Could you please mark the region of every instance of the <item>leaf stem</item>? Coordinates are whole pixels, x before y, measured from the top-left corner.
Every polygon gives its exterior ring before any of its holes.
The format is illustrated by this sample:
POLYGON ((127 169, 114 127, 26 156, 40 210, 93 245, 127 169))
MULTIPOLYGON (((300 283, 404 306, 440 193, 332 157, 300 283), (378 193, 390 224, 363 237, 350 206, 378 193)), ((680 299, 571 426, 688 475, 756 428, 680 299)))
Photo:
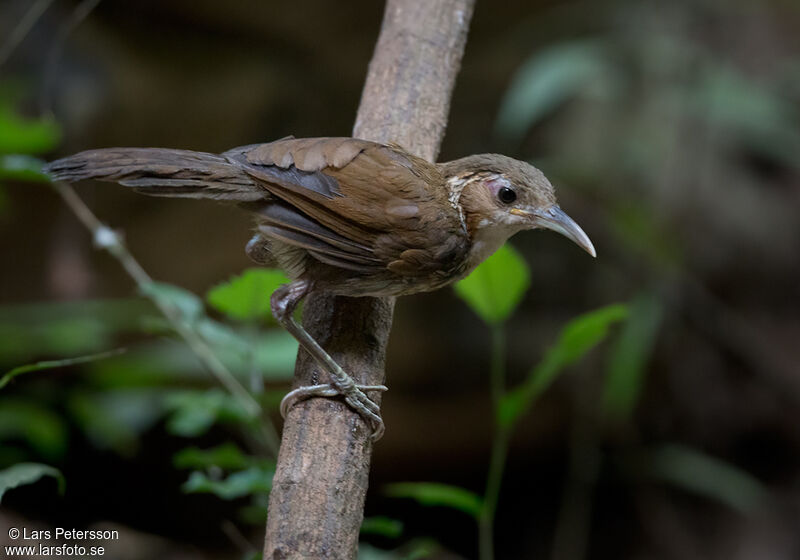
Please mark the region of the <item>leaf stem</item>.
POLYGON ((511 432, 511 428, 502 426, 498 420, 498 409, 505 390, 506 365, 505 358, 506 337, 503 325, 493 325, 491 333, 492 345, 491 352, 490 387, 495 423, 492 449, 485 493, 482 507, 478 521, 479 527, 479 560, 494 560, 494 521, 508 450, 511 432))
POLYGON ((2 389, 12 381, 16 377, 20 375, 32 372, 69 366, 87 363, 115 356, 125 352, 126 348, 120 348, 114 350, 71 358, 56 360, 50 360, 42 361, 17 367, 9 371, 0 378, 0 389, 2 389))

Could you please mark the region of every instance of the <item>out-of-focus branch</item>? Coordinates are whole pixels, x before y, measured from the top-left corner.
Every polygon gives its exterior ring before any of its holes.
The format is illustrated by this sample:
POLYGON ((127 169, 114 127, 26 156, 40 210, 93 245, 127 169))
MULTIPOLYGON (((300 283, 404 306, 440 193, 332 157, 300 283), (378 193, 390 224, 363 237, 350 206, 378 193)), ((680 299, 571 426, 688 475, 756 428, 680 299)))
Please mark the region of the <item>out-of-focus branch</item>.
POLYGON ((54 0, 36 0, 22 18, 8 35, 5 41, 0 48, 0 68, 5 64, 15 50, 22 42, 47 9, 53 4, 54 0))
MULTIPOLYGON (((100 221, 82 200, 71 186, 61 182, 54 182, 53 186, 66 204, 91 233, 96 247, 107 251, 114 256, 143 293, 149 297, 199 359, 230 393, 237 399, 248 414, 254 417, 262 416, 262 408, 259 404, 220 360, 202 337, 183 320, 178 310, 161 299, 151 295, 152 291, 148 289, 153 284, 153 280, 132 255, 118 234, 100 221)), ((264 432, 265 442, 273 453, 277 454, 278 446, 278 437, 274 426, 266 415, 263 415, 265 428, 264 432)))
POLYGON ((40 111, 42 115, 49 115, 53 113, 52 101, 53 103, 52 92, 58 63, 68 36, 86 19, 102 0, 82 0, 74 9, 67 20, 59 26, 54 42, 50 48, 46 60, 40 100, 40 111))

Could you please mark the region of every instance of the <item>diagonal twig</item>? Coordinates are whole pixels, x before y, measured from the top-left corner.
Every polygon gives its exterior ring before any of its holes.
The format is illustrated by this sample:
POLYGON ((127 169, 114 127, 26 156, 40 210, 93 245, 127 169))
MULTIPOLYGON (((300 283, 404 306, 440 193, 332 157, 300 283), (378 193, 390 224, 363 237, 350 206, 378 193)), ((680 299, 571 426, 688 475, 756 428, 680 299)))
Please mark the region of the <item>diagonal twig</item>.
POLYGON ((260 405, 219 359, 205 340, 183 320, 178 310, 151 294, 153 290, 146 289, 153 285, 153 280, 132 255, 118 234, 99 220, 77 194, 71 186, 61 182, 53 182, 52 185, 79 220, 91 232, 95 245, 113 255, 137 285, 142 293, 146 294, 171 324, 173 328, 208 369, 239 402, 246 412, 252 417, 263 417, 264 432, 265 440, 272 453, 277 454, 279 439, 275 428, 268 416, 264 415, 260 405))
POLYGON ((20 21, 9 34, 5 42, 0 47, 0 68, 6 63, 16 49, 26 37, 47 9, 53 4, 54 0, 36 0, 20 21))

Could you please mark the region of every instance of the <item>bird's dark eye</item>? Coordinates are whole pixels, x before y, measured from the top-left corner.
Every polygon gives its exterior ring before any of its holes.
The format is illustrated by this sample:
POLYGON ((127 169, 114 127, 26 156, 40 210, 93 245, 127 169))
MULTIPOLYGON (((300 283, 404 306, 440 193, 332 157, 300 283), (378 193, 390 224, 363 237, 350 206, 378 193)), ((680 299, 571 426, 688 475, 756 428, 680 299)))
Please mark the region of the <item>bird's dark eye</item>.
POLYGON ((505 204, 510 204, 514 202, 517 198, 517 193, 511 188, 507 187, 503 187, 498 190, 497 196, 500 201, 505 204))

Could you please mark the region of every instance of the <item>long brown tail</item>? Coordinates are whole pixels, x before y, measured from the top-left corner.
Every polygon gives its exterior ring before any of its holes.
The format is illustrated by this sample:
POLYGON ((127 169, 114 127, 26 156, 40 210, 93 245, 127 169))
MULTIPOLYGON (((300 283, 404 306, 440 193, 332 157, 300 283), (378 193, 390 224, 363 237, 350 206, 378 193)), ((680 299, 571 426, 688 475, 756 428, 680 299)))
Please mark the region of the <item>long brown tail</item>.
POLYGON ((260 188, 240 166, 219 155, 184 150, 153 148, 108 148, 86 151, 50 163, 43 169, 55 180, 73 182, 88 179, 116 182, 148 195, 175 197, 204 198, 238 201, 252 201, 263 199, 266 192, 260 188))

